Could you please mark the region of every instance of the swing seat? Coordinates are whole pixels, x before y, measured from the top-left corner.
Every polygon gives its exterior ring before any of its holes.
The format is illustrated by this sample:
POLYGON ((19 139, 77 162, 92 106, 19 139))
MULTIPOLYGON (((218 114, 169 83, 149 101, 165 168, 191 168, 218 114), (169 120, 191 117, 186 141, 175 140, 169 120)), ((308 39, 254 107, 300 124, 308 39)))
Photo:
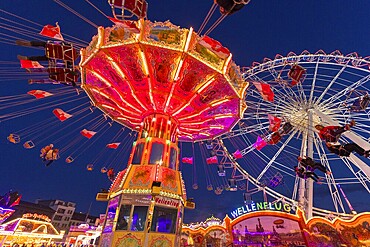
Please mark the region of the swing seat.
POLYGON ((48 68, 47 71, 49 74, 49 79, 63 83, 63 82, 68 83, 74 83, 78 81, 79 75, 79 71, 75 69, 69 69, 54 67, 50 67, 52 68, 48 68))
POLYGON ((229 179, 228 182, 230 190, 229 188, 229 190, 232 191, 237 191, 237 184, 236 179, 229 179))
POLYGON ((45 160, 48 161, 53 161, 59 159, 59 155, 58 151, 57 151, 54 149, 50 150, 49 150, 44 157, 45 160))
POLYGON ((86 168, 88 171, 92 171, 94 167, 94 165, 92 164, 88 164, 86 168))
POLYGON ((304 79, 306 74, 306 71, 302 66, 298 65, 293 65, 289 71, 288 73, 288 77, 292 80, 290 84, 290 86, 294 86, 299 83, 303 82, 304 79))
POLYGON ((111 6, 113 11, 115 7, 116 9, 121 10, 121 13, 117 14, 113 12, 114 17, 117 19, 122 19, 132 17, 133 14, 139 18, 145 18, 147 14, 147 9, 148 5, 146 1, 144 0, 108 0, 108 2, 111 6), (124 14, 124 10, 130 11, 131 15, 126 15, 124 14))
POLYGON ((370 96, 367 94, 363 96, 356 99, 350 108, 350 110, 356 112, 363 111, 369 106, 370 100, 370 96))
POLYGON ((66 61, 73 62, 77 59, 78 55, 77 50, 72 47, 74 46, 70 43, 64 43, 66 42, 60 43, 61 42, 56 43, 52 42, 48 42, 45 48, 46 56, 50 59, 57 60, 55 59, 66 61))
POLYGON ((218 176, 223 177, 227 174, 226 173, 223 165, 218 165, 218 169, 217 167, 218 171, 218 176))
POLYGON ((279 172, 277 173, 271 178, 269 183, 269 187, 274 188, 275 188, 282 183, 283 179, 283 177, 279 172))
POLYGON ((207 141, 205 145, 206 145, 206 149, 208 150, 212 150, 213 149, 213 145, 211 141, 207 141))
POLYGON ((246 191, 243 195, 245 204, 251 204, 253 202, 252 198, 252 194, 247 192, 246 191))
POLYGON ((220 9, 220 13, 226 15, 230 15, 242 9, 245 5, 249 3, 250 0, 216 0, 215 2, 219 5, 220 9))
POLYGON ((27 149, 31 149, 35 147, 35 144, 30 140, 28 141, 26 141, 23 145, 23 147, 27 149))
POLYGON ((282 136, 281 136, 279 132, 274 132, 270 137, 269 141, 268 139, 268 144, 273 145, 274 145, 281 141, 282 136))
POLYGON ((65 160, 66 163, 72 163, 74 160, 74 158, 70 156, 68 156, 65 160))
POLYGON ((7 138, 8 141, 15 144, 20 142, 20 136, 15 134, 10 134, 7 138))
POLYGON ((288 134, 293 128, 292 124, 289 122, 287 122, 283 124, 281 134, 284 135, 288 134))

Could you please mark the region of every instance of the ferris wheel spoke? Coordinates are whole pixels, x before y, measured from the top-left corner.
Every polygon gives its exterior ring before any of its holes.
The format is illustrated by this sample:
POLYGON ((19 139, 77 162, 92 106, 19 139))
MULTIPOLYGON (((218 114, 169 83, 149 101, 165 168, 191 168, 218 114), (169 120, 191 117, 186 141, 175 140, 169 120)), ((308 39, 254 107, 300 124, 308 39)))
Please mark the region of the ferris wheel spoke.
POLYGON ((317 61, 315 68, 314 76, 312 81, 310 94, 309 101, 308 99, 309 104, 312 104, 313 100, 313 95, 315 87, 317 76, 318 73, 317 73, 319 65, 319 61, 317 61))
POLYGON ((333 78, 316 101, 316 102, 320 102, 323 98, 328 92, 328 91, 337 80, 339 77, 343 72, 346 68, 348 66, 343 66, 333 78))
POLYGON ((329 98, 323 101, 320 105, 325 105, 329 103, 329 105, 337 99, 341 97, 345 96, 352 90, 356 88, 361 86, 367 82, 370 81, 370 75, 367 75, 349 86, 333 95, 329 98))
POLYGON ((261 123, 260 123, 253 125, 249 125, 246 127, 240 128, 236 130, 234 130, 221 136, 221 138, 227 138, 236 137, 242 135, 244 135, 256 132, 257 131, 265 131, 267 130, 269 126, 267 125, 265 126, 261 123))
POLYGON ((352 166, 351 163, 358 167, 360 167, 367 164, 362 162, 359 158, 351 154, 351 156, 347 158, 342 158, 343 162, 346 164, 349 169, 355 176, 358 180, 369 193, 370 193, 370 188, 369 190, 368 184, 370 181, 369 176, 363 173, 361 167, 359 171, 355 171, 352 166), (350 161, 352 162, 349 162, 350 161))
MULTIPOLYGON (((339 213, 339 205, 342 212, 345 213, 345 209, 342 201, 340 195, 340 191, 339 193, 338 187, 334 178, 334 174, 332 173, 330 174, 325 174, 325 176, 327 183, 332 199, 334 207, 337 213, 338 211, 339 213)), ((321 164, 325 166, 331 173, 332 171, 329 160, 328 159, 321 141, 316 139, 314 139, 314 143, 320 159, 321 164)))
POLYGON ((274 162, 276 158, 277 158, 287 145, 294 136, 295 135, 297 131, 294 131, 287 139, 284 143, 275 154, 269 161, 263 170, 257 178, 256 180, 259 181, 271 166, 274 162))

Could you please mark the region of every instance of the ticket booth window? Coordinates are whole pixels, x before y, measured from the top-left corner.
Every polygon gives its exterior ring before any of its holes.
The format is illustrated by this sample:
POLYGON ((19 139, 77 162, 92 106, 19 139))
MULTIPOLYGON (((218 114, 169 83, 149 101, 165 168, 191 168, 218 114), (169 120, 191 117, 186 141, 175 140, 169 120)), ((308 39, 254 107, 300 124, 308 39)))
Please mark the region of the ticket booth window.
POLYGON ((143 231, 145 227, 147 214, 148 210, 148 206, 136 206, 135 205, 133 214, 132 219, 131 231, 143 231))
POLYGON ((127 230, 128 228, 129 221, 131 210, 132 205, 121 205, 121 206, 117 222, 116 229, 117 230, 127 230))
POLYGON ((175 233, 176 229, 177 209, 174 209, 162 207, 155 207, 154 210, 153 214, 153 218, 151 227, 151 231, 154 232, 171 233, 175 233))

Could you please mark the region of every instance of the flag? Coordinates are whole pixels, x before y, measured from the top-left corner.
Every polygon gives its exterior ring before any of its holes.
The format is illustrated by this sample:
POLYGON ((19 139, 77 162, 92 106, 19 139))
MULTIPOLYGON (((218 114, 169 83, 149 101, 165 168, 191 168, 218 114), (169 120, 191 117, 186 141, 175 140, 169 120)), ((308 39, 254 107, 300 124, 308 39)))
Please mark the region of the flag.
POLYGON ((80 133, 85 137, 89 139, 93 137, 97 132, 86 130, 88 129, 83 129, 80 133))
POLYGON ((21 68, 28 69, 40 69, 45 67, 43 66, 38 62, 36 61, 26 60, 20 60, 21 68))
POLYGON ((10 205, 10 209, 11 208, 15 206, 19 205, 22 195, 19 195, 15 201, 10 205))
POLYGON ((282 121, 281 119, 270 114, 268 114, 269 126, 269 130, 273 132, 277 131, 280 127, 282 121))
POLYGON ((116 149, 117 149, 120 144, 119 142, 117 143, 110 143, 106 145, 107 148, 116 149))
POLYGON ((267 144, 264 139, 259 136, 258 136, 256 141, 253 145, 257 150, 261 150, 264 146, 268 145, 267 144))
POLYGON ((206 159, 206 163, 209 164, 218 164, 218 161, 217 156, 213 156, 211 157, 206 159))
POLYGON ((53 94, 46 91, 40 90, 32 90, 30 91, 29 91, 26 93, 33 96, 37 99, 48 97, 53 95, 53 94))
POLYGON ((205 47, 210 50, 218 56, 223 59, 227 58, 230 54, 230 51, 226 48, 221 45, 221 43, 207 36, 203 36, 201 40, 200 39, 199 44, 205 47))
POLYGON ((193 157, 183 157, 182 159, 182 163, 187 164, 193 164, 193 157))
POLYGON ((243 157, 243 156, 240 151, 241 150, 236 150, 233 154, 234 158, 239 159, 243 157))
POLYGON ((115 24, 122 27, 126 30, 130 31, 130 32, 138 34, 140 33, 140 29, 139 29, 134 21, 120 20, 112 17, 108 17, 110 21, 111 21, 115 24))
POLYGON ((72 115, 67 113, 61 109, 59 108, 57 108, 53 110, 53 114, 62 122, 71 117, 72 117, 72 115))
POLYGON ((64 40, 60 31, 60 28, 57 22, 56 25, 57 26, 49 25, 49 24, 44 26, 40 33, 43 36, 49 37, 55 39, 64 41, 62 40, 64 40))
POLYGON ((253 83, 257 89, 260 93, 263 99, 267 101, 273 102, 274 100, 274 94, 272 90, 270 85, 265 83, 253 82, 253 83))

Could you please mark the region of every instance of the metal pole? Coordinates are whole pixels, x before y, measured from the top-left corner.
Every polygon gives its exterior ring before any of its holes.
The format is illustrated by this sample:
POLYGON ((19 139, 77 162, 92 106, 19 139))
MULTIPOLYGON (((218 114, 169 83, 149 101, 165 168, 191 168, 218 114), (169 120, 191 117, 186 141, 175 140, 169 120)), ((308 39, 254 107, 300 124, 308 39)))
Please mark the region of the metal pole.
MULTIPOLYGON (((305 211, 306 211, 305 194, 305 190, 306 182, 304 179, 300 178, 298 178, 299 180, 299 184, 298 197, 299 207, 305 211)), ((300 156, 302 157, 306 155, 307 148, 307 132, 304 136, 304 134, 302 134, 302 139, 300 156)))
MULTIPOLYGON (((313 159, 313 133, 314 135, 313 128, 313 113, 312 109, 308 109, 308 121, 307 140, 307 157, 309 157, 313 159)), ((311 179, 307 179, 306 182, 306 191, 307 201, 306 214, 306 218, 308 219, 312 218, 313 198, 313 180, 311 179)))

